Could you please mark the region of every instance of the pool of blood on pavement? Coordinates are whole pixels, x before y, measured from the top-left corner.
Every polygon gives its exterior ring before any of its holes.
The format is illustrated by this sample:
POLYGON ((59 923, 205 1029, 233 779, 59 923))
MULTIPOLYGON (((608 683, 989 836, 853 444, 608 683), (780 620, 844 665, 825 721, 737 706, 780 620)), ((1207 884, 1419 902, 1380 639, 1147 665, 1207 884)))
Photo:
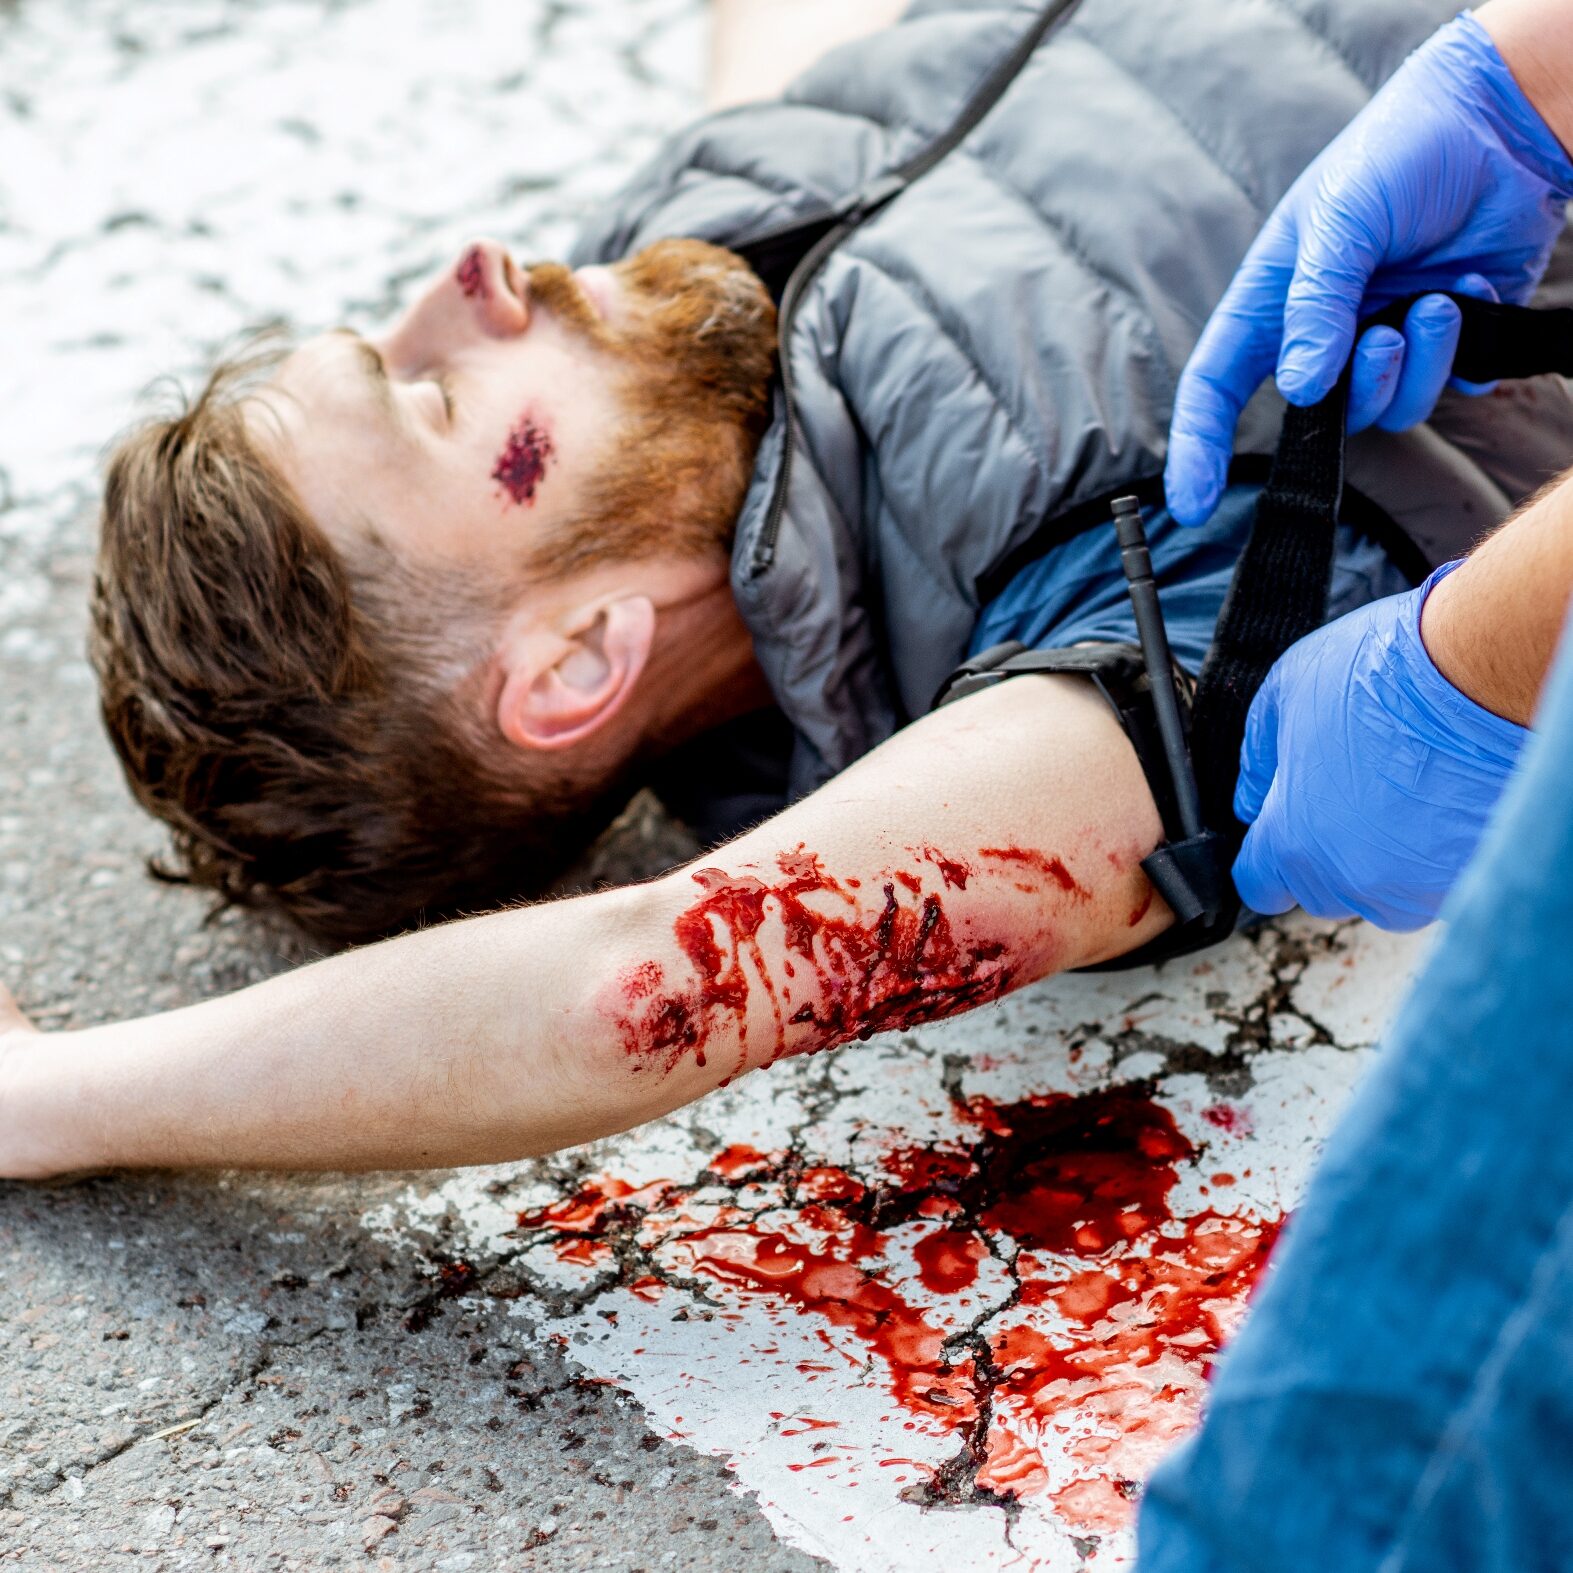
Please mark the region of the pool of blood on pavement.
POLYGON ((639 1262, 641 1289, 669 1275, 705 1277, 745 1297, 824 1322, 865 1350, 909 1424, 956 1440, 956 1454, 908 1493, 929 1504, 998 1504, 1048 1492, 1053 1453, 1067 1457, 1074 1476, 1049 1495, 1058 1516, 1078 1529, 1110 1531, 1127 1519, 1138 1479, 1195 1420, 1210 1365, 1265 1264, 1282 1222, 1205 1211, 1179 1220, 1168 1203, 1182 1166, 1194 1166, 1198 1150, 1142 1088, 1117 1087, 1078 1095, 1048 1094, 1005 1105, 977 1096, 952 1105, 963 1130, 948 1146, 896 1147, 862 1177, 736 1146, 719 1153, 693 1183, 596 1181, 554 1205, 519 1215, 520 1229, 540 1231, 570 1257, 586 1239, 617 1232, 639 1262), (945 1302, 974 1288, 983 1262, 996 1255, 1012 1265, 1019 1288, 1013 1304, 969 1340, 946 1343, 973 1315, 946 1316, 945 1302), (748 1187, 755 1206, 768 1207, 769 1228, 742 1205, 724 1204, 696 1218, 690 1198, 719 1180, 748 1187), (929 1224, 905 1266, 889 1235, 900 1226, 929 1224), (907 1287, 914 1277, 939 1305, 921 1303, 907 1287))

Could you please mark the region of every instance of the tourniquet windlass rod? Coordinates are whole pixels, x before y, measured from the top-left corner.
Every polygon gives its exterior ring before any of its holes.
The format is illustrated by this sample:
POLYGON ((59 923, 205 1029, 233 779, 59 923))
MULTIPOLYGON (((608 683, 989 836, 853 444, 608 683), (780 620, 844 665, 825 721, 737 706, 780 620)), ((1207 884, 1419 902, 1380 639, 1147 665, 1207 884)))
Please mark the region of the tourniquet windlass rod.
POLYGON ((1112 500, 1112 511, 1144 662, 1148 673, 1157 724, 1176 799, 1176 805, 1185 839, 1200 836, 1204 830, 1198 791, 1175 690, 1170 648, 1155 584, 1140 502, 1129 494, 1112 500))

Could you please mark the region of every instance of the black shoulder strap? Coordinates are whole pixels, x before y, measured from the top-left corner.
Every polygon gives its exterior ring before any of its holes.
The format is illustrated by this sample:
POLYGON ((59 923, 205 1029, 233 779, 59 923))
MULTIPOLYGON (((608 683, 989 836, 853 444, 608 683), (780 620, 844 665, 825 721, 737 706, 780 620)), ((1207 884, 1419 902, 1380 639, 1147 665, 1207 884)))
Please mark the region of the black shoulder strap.
MULTIPOLYGON (((1462 312, 1460 339, 1453 363, 1453 375, 1467 382, 1483 383, 1498 380, 1515 380, 1550 374, 1573 376, 1573 309, 1523 307, 1456 295, 1451 296, 1462 312)), ((1383 309, 1364 323, 1362 329, 1380 325, 1401 328, 1410 308, 1420 296, 1412 296, 1383 309)))
MULTIPOLYGON (((1206 823, 1218 833, 1230 862, 1244 833, 1232 810, 1247 713, 1271 666, 1293 644, 1323 623, 1343 484, 1348 372, 1332 393, 1317 406, 1287 409, 1267 485, 1259 497, 1250 537, 1240 557, 1198 685, 1192 714, 1195 761, 1206 823)), ((1553 373, 1573 376, 1573 310, 1524 308, 1454 295, 1463 317, 1453 374, 1473 383, 1553 373)), ((1400 326, 1417 296, 1394 303, 1364 324, 1400 326)))

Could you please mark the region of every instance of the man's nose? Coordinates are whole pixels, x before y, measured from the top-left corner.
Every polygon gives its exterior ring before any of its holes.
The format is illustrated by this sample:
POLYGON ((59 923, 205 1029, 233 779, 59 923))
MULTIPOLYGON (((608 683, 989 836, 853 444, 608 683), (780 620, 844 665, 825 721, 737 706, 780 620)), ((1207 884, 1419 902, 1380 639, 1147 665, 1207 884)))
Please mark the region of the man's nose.
POLYGON ((388 333, 385 343, 386 353, 399 362, 425 361, 474 339, 514 337, 526 331, 530 318, 528 283, 501 243, 482 239, 467 246, 443 275, 439 276, 388 333))
POLYGON ((466 247, 452 270, 451 285, 489 332, 504 334, 522 331, 528 320, 528 283, 504 246, 494 240, 479 240, 466 247))

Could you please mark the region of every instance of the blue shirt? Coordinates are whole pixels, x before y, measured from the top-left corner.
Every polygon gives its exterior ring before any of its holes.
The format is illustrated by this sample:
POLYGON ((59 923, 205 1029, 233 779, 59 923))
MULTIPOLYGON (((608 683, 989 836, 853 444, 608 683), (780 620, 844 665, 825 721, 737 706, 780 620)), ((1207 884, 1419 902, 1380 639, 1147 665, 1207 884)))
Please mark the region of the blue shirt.
MULTIPOLYGON (((982 610, 974 628, 969 655, 1010 639, 1034 648, 1061 648, 1088 641, 1139 642, 1112 523, 1090 528, 1021 569, 998 596, 982 610)), ((1165 508, 1148 511, 1147 530, 1156 583, 1173 654, 1192 674, 1200 672, 1240 552, 1249 533, 1259 488, 1251 484, 1229 486, 1216 512, 1204 527, 1189 529, 1178 525, 1165 508)), ((1346 524, 1338 527, 1327 620, 1411 586, 1376 542, 1346 524)))

